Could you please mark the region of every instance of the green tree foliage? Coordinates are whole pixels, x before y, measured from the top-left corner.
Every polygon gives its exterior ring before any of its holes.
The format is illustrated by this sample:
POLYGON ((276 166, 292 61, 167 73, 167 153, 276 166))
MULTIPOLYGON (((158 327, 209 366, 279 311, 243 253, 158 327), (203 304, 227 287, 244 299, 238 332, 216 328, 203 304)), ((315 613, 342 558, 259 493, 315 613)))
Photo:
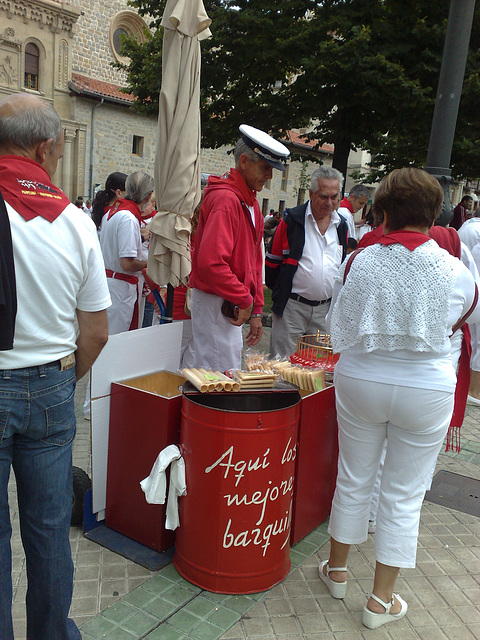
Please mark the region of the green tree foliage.
MULTIPOLYGON (((385 135, 379 132, 377 139, 370 140, 368 145, 374 155, 371 165, 372 170, 367 179, 376 180, 395 167, 404 166, 423 166, 426 160, 442 56, 449 6, 449 2, 441 2, 440 13, 437 13, 437 6, 427 2, 417 17, 411 31, 413 35, 404 54, 404 66, 423 89, 423 99, 418 102, 400 101, 397 118, 390 117, 387 121, 388 127, 385 135), (434 7, 437 15, 431 15, 434 7)), ((451 162, 452 173, 453 177, 475 179, 480 176, 480 151, 478 143, 480 136, 480 119, 478 115, 478 106, 480 99, 480 33, 480 11, 477 4, 475 13, 454 141, 451 162)))
MULTIPOLYGON (((238 125, 244 122, 278 133, 313 124, 309 137, 317 143, 334 143, 333 165, 345 174, 350 151, 358 147, 368 150, 374 155, 370 180, 395 167, 425 164, 448 15, 449 0, 301 0, 203 0, 211 21, 212 38, 202 42, 202 145, 212 147, 232 143, 238 138, 238 125)), ((123 51, 132 60, 127 69, 128 89, 135 94, 135 109, 156 116, 161 80, 161 57, 162 31, 159 27, 165 1, 135 0, 133 4, 141 14, 150 17, 153 31, 143 45, 126 38, 123 51)), ((477 9, 452 160, 453 175, 478 176, 479 154, 478 108, 480 92, 477 9)))
MULTIPOLYGON (((244 122, 262 128, 279 131, 302 125, 289 117, 288 105, 282 93, 275 88, 276 82, 283 87, 296 71, 298 57, 288 49, 293 34, 300 30, 306 10, 316 3, 306 0, 207 0, 203 3, 212 22, 212 38, 202 41, 201 102, 203 145, 214 148, 235 141, 238 137, 238 126, 244 122)), ((158 114, 158 99, 161 83, 161 50, 163 33, 161 29, 147 36, 147 42, 141 45, 132 38, 124 38, 123 51, 132 60, 129 66, 115 64, 127 71, 127 90, 135 95, 135 108, 151 115, 158 114)), ((166 1, 136 0, 130 3, 143 15, 151 18, 150 28, 159 28, 166 1)), ((308 123, 307 115, 301 122, 308 123)))

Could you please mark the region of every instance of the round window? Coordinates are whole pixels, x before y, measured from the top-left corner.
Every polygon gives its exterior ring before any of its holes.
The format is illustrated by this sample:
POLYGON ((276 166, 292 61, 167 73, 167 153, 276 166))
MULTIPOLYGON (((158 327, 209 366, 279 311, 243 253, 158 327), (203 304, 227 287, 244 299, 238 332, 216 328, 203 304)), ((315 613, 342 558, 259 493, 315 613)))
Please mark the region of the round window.
POLYGON ((121 36, 124 35, 128 35, 127 31, 123 28, 118 28, 114 31, 113 36, 113 46, 115 50, 115 52, 119 55, 121 55, 121 36))
POLYGON ((140 42, 145 41, 145 33, 144 31, 147 26, 139 15, 131 11, 122 11, 114 16, 110 25, 110 41, 113 52, 116 59, 122 62, 128 62, 128 58, 121 55, 122 35, 133 36, 140 42))

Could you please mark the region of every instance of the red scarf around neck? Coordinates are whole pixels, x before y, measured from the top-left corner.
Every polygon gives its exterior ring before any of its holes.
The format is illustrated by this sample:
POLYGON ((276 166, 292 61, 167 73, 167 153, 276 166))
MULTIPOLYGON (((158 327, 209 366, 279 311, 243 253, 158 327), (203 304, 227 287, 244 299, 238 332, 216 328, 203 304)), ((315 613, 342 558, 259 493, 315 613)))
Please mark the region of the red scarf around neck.
POLYGON ((418 247, 431 239, 430 236, 420 232, 405 230, 400 230, 391 232, 377 239, 376 243, 386 245, 401 244, 411 251, 415 250, 418 247))
POLYGON ((49 175, 41 164, 29 158, 15 155, 0 156, 0 185, 5 201, 28 222, 39 215, 51 223, 60 215, 70 202, 66 195, 52 183, 49 175))
POLYGON ((352 204, 348 198, 344 197, 341 201, 339 207, 343 207, 346 208, 353 214, 355 213, 353 209, 353 205, 352 204))
POLYGON ((364 248, 372 245, 377 243, 379 239, 383 237, 384 233, 383 232, 383 227, 381 223, 380 225, 375 228, 371 231, 367 233, 362 237, 358 243, 358 248, 364 248))
POLYGON ((228 173, 226 173, 220 177, 216 176, 210 176, 208 180, 208 185, 224 184, 228 184, 230 185, 240 192, 242 198, 247 206, 254 206, 256 195, 256 191, 250 190, 241 174, 237 169, 231 168, 228 173))
POLYGON ((108 214, 108 220, 118 211, 122 210, 126 210, 132 213, 137 219, 140 225, 142 218, 142 214, 140 209, 138 205, 134 202, 130 200, 122 199, 118 199, 111 208, 108 214))

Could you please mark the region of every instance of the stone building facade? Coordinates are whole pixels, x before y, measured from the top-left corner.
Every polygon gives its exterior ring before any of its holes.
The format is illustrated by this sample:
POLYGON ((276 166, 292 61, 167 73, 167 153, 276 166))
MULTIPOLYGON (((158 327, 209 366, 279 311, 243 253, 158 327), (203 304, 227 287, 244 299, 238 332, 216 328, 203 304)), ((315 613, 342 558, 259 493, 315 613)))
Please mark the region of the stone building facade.
MULTIPOLYGON (((106 178, 113 171, 130 172, 141 169, 153 174, 157 133, 157 119, 135 114, 131 109, 132 97, 119 90, 125 83, 124 73, 112 67, 112 62, 121 59, 119 52, 120 33, 128 33, 142 40, 147 23, 127 5, 127 0, 70 0, 66 2, 54 0, 0 0, 0 96, 18 92, 34 92, 51 102, 61 117, 65 133, 65 149, 54 180, 72 200, 81 194, 85 199, 92 198, 96 187, 103 186, 106 178)), ((272 180, 258 196, 263 212, 295 205, 308 197, 308 178, 318 163, 308 162, 290 162, 286 175, 275 171, 272 180)), ((217 149, 201 149, 201 171, 205 174, 221 174, 232 165, 231 149, 224 147, 217 149)), ((326 146, 316 153, 292 131, 288 145, 292 151, 298 150, 331 165, 332 148, 326 146)))

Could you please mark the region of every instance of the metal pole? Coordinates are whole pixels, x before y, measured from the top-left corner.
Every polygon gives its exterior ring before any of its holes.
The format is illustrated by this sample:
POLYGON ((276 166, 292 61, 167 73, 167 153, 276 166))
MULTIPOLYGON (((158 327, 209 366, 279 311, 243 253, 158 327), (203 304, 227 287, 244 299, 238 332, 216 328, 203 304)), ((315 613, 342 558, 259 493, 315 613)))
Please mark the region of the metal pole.
POLYGON ((435 224, 446 226, 453 216, 453 209, 450 201, 449 190, 451 179, 450 161, 464 76, 475 5, 475 0, 451 0, 441 67, 430 137, 429 146, 425 170, 437 177, 444 191, 444 202, 441 213, 435 224))

